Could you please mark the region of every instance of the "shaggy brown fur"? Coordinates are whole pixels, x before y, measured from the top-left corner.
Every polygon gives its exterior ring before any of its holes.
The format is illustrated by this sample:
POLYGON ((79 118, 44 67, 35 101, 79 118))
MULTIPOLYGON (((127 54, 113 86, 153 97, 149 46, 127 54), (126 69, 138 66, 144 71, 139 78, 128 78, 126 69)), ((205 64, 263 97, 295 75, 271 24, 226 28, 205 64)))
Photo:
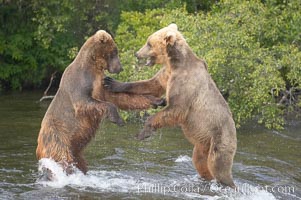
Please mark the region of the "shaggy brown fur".
POLYGON ((107 78, 104 85, 110 90, 116 92, 130 92, 136 94, 142 94, 153 95, 159 97, 166 92, 167 107, 149 118, 146 122, 144 128, 138 136, 139 140, 150 136, 155 129, 167 126, 173 126, 180 125, 187 139, 194 145, 193 156, 193 162, 196 169, 203 178, 210 180, 214 178, 219 182, 228 186, 235 187, 232 177, 232 168, 233 160, 236 150, 236 144, 237 142, 235 125, 228 105, 220 93, 214 82, 207 71, 207 67, 206 63, 194 54, 177 28, 176 24, 173 24, 160 30, 149 36, 147 42, 135 55, 139 58, 148 58, 147 65, 151 66, 155 64, 163 64, 163 68, 152 78, 149 80, 127 83, 123 83, 107 78))
POLYGON ((162 103, 162 99, 147 95, 141 95, 122 93, 113 93, 103 89, 104 69, 112 73, 118 73, 122 70, 118 56, 117 48, 112 38, 107 32, 100 30, 86 41, 75 59, 66 69, 62 77, 59 88, 44 117, 38 138, 38 145, 36 151, 37 159, 46 158, 51 158, 62 165, 67 173, 72 173, 72 165, 74 165, 83 172, 87 173, 87 166, 83 156, 83 151, 85 147, 94 136, 101 120, 107 117, 110 121, 119 125, 124 124, 118 113, 115 105, 122 109, 147 109, 154 105, 156 106, 162 103))

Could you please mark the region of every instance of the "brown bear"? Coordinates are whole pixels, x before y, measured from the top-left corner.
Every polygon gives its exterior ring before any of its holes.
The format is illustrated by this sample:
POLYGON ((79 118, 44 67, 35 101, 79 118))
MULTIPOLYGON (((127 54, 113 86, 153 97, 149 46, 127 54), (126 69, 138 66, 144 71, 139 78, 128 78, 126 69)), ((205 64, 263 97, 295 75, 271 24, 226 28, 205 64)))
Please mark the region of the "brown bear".
POLYGON ((159 97, 166 92, 166 96, 167 106, 159 112, 148 118, 143 129, 138 135, 139 140, 150 136, 154 130, 161 127, 179 125, 182 129, 186 137, 194 146, 192 158, 195 167, 200 175, 207 180, 211 180, 215 178, 218 182, 231 187, 235 187, 232 177, 232 166, 237 144, 235 124, 232 117, 228 104, 223 97, 208 72, 206 63, 195 55, 174 23, 150 35, 147 42, 135 55, 139 58, 147 58, 146 65, 151 66, 155 64, 163 64, 163 67, 152 79, 134 82, 122 83, 109 78, 105 78, 105 87, 109 90, 115 92, 128 92, 135 94, 153 95, 159 97))
MULTIPOLYGON (((117 47, 111 36, 106 32, 101 30, 97 32, 84 43, 75 59, 65 70, 61 79, 60 86, 45 115, 42 122, 38 138, 38 145, 36 151, 37 159, 50 158, 62 165, 67 174, 72 173, 73 165, 85 173, 87 172, 87 166, 82 154, 85 147, 94 136, 101 120, 107 117, 110 121, 119 125, 124 124, 118 113, 115 105, 122 109, 147 109, 154 105, 156 106, 162 103, 161 99, 152 96, 121 93, 113 93, 103 89, 104 70, 108 70, 111 73, 118 73, 122 70, 118 55, 117 47)), ((52 176, 46 168, 46 176, 52 176)))

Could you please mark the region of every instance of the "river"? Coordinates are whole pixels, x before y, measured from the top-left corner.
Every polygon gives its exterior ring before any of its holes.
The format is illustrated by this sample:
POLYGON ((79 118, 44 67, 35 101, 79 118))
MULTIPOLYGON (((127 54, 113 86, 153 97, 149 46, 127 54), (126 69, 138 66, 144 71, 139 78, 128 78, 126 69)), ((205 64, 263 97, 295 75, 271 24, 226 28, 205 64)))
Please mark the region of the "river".
POLYGON ((43 92, 24 92, 0 95, 0 199, 110 199, 215 199, 236 199, 247 200, 252 199, 256 200, 261 199, 301 199, 301 121, 293 121, 282 131, 268 130, 260 126, 252 124, 247 125, 237 130, 238 146, 233 167, 234 180, 238 188, 234 191, 220 186, 214 181, 208 182, 200 179, 192 164, 191 157, 193 147, 184 137, 179 128, 164 128, 151 138, 142 142, 134 139, 134 135, 140 131, 143 122, 129 123, 123 127, 119 127, 110 123, 102 122, 96 136, 85 150, 85 157, 88 162, 89 170, 88 174, 84 175, 79 172, 69 176, 65 176, 55 163, 50 160, 37 161, 35 155, 38 134, 42 118, 48 106, 48 102, 38 102, 43 92), (45 165, 52 168, 57 176, 56 181, 46 182, 39 180, 38 168, 45 165))

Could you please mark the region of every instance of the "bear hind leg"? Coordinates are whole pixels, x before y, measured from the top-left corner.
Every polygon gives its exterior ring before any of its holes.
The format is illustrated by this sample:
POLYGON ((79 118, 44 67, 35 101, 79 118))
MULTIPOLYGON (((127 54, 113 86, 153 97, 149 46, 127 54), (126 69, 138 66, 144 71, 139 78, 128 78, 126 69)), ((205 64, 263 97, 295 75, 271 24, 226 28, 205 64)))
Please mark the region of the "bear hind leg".
POLYGON ((236 188, 232 176, 232 167, 234 155, 234 152, 225 150, 226 151, 219 151, 218 147, 217 147, 212 144, 211 145, 208 158, 208 167, 210 171, 211 171, 213 176, 217 181, 218 182, 226 186, 228 186, 232 188, 236 188))
POLYGON ((77 168, 82 172, 85 174, 87 173, 88 169, 87 164, 85 160, 81 154, 76 157, 76 162, 74 162, 74 164, 76 167, 77 168))
POLYGON ((207 162, 209 150, 209 147, 206 147, 206 145, 201 144, 197 144, 194 146, 192 159, 194 167, 195 167, 198 172, 200 176, 206 180, 211 180, 214 178, 209 170, 207 162))

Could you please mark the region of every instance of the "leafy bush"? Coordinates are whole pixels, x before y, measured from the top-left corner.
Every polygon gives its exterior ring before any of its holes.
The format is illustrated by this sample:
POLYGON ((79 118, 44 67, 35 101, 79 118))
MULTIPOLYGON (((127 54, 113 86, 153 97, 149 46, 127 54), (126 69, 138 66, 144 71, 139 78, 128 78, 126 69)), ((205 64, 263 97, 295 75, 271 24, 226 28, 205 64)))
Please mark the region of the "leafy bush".
MULTIPOLYGON (((165 9, 148 10, 144 13, 134 12, 124 12, 121 16, 121 22, 118 27, 116 40, 119 47, 122 61, 126 71, 115 78, 125 81, 130 81, 151 78, 160 66, 140 69, 133 55, 145 42, 148 36, 155 31, 171 23, 175 22, 191 47, 198 56, 206 60, 209 66, 209 71, 218 87, 229 103, 237 125, 238 126, 247 120, 255 118, 269 128, 282 128, 284 124, 283 114, 288 111, 280 100, 287 89, 292 87, 298 92, 300 84, 300 37, 301 27, 298 25, 300 21, 300 5, 297 1, 292 1, 288 6, 278 5, 269 6, 258 1, 225 0, 213 7, 212 11, 207 13, 189 14, 185 7, 173 10, 165 9)), ((301 106, 295 94, 295 101, 290 103, 294 110, 301 106)))
MULTIPOLYGON (((195 1, 191 0, 157 0, 153 2, 141 0, 118 1, 120 0, 90 1, 77 0, 43 1, 30 0, 26 1, 8 0, 0 0, 0 89, 19 89, 31 87, 39 87, 44 79, 47 83, 51 74, 55 71, 62 72, 75 56, 86 38, 99 29, 107 30, 114 36, 119 48, 121 60, 125 70, 115 78, 124 81, 131 81, 151 78, 161 67, 145 68, 138 64, 134 54, 145 42, 148 36, 157 30, 171 23, 175 22, 191 47, 199 57, 205 59, 209 66, 209 71, 221 92, 227 100, 232 110, 236 122, 238 126, 247 120, 255 118, 269 128, 282 128, 284 124, 284 117, 288 114, 299 115, 301 104, 300 98, 301 90, 301 50, 301 5, 299 0, 281 1, 277 0, 253 1, 227 0, 218 1, 214 0, 195 1)), ((123 116, 129 117, 128 113, 123 116)))
POLYGON ((32 30, 32 26, 22 19, 31 18, 30 12, 28 13, 29 8, 24 5, 19 5, 24 7, 24 12, 18 15, 18 6, 13 4, 5 5, 4 4, 0 6, 1 19, 0 17, 0 89, 10 84, 12 88, 17 88, 21 87, 21 82, 28 80, 32 80, 34 81, 32 72, 38 68, 37 61, 34 55, 32 50, 34 43, 31 32, 26 30, 32 30))
POLYGON ((10 90, 26 88, 39 87, 43 79, 49 79, 51 74, 56 71, 61 72, 64 70, 76 55, 80 47, 88 36, 93 34, 99 29, 111 30, 117 25, 113 23, 112 18, 120 12, 114 8, 115 1, 109 1, 101 4, 97 1, 68 0, 56 1, 38 1, 34 0, 22 1, 12 0, 6 1, 0 0, 0 89, 10 90))

